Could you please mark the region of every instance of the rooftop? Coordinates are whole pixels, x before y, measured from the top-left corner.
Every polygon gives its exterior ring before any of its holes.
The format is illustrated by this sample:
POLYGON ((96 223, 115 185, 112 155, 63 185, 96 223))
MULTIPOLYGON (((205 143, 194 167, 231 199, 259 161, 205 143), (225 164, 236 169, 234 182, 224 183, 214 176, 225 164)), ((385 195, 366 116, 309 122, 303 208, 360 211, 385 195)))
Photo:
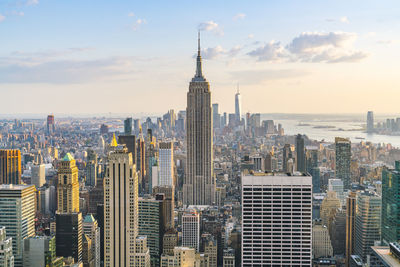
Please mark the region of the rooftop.
POLYGON ((67 153, 64 157, 62 161, 70 161, 74 160, 73 156, 69 153, 67 153))

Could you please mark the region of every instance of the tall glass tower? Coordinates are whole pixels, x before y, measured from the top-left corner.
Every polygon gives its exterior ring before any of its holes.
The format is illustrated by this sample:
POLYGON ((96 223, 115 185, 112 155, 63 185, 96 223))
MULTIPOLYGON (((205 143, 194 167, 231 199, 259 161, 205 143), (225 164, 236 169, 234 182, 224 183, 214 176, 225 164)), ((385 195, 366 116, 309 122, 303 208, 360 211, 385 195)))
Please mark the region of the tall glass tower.
POLYGON ((350 174, 351 152, 351 144, 350 140, 344 138, 336 137, 335 140, 335 151, 336 153, 335 158, 336 156, 335 172, 336 178, 340 179, 342 180, 344 185, 344 189, 350 189, 351 183, 351 178, 350 180, 351 172, 350 174))

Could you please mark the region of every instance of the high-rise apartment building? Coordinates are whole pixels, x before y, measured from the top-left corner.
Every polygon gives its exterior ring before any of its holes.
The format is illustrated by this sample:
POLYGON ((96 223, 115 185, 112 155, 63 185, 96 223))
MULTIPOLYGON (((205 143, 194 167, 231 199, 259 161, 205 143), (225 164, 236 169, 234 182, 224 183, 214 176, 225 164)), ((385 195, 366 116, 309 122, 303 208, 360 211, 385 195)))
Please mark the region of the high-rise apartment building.
POLYGON ((356 193, 351 191, 346 199, 346 236, 345 240, 346 244, 345 252, 346 262, 346 267, 349 267, 350 261, 350 257, 354 254, 354 250, 355 228, 356 206, 356 193))
POLYGON ((83 234, 87 235, 91 240, 91 253, 94 260, 94 267, 100 267, 100 252, 101 254, 100 248, 101 250, 100 241, 100 232, 101 230, 96 219, 91 214, 87 214, 89 215, 86 215, 83 221, 83 234))
POLYGON ((12 239, 11 237, 7 237, 6 233, 6 229, 4 226, 0 227, 0 266, 9 267, 14 267, 14 259, 12 247, 12 239))
POLYGON ((382 171, 382 212, 381 216, 382 222, 381 229, 382 241, 386 246, 391 242, 396 242, 400 240, 400 177, 400 161, 395 161, 395 169, 390 169, 384 168, 382 171))
POLYGON ((354 254, 360 256, 364 263, 367 261, 367 256, 372 253, 371 246, 374 246, 375 241, 380 241, 381 237, 380 235, 381 211, 381 197, 375 194, 366 192, 357 192, 356 207, 355 230, 354 254))
POLYGON ((335 149, 336 153, 335 156, 336 161, 335 166, 335 172, 336 178, 340 179, 342 180, 344 185, 344 189, 350 189, 351 183, 351 174, 350 170, 351 156, 351 143, 349 139, 341 138, 336 136, 335 141, 335 149))
POLYGON ((182 215, 182 246, 186 247, 193 248, 198 252, 199 251, 200 239, 200 218, 199 214, 195 211, 191 211, 186 213, 182 215))
POLYGON ((367 133, 373 133, 374 131, 374 118, 373 111, 368 111, 367 116, 367 133))
POLYGON ((242 266, 311 266, 312 261, 312 177, 304 174, 296 173, 292 175, 273 173, 255 173, 248 175, 242 174, 242 219, 243 223, 242 230, 242 266))
POLYGON ((0 149, 0 183, 3 184, 20 184, 21 182, 21 154, 20 150, 10 149, 0 149))
POLYGON ((297 167, 297 171, 302 172, 302 173, 306 172, 306 155, 304 141, 304 137, 301 135, 299 133, 296 137, 296 152, 297 160, 296 158, 297 167))
POLYGON ((24 239, 35 235, 35 213, 36 209, 35 204, 35 185, 15 185, 11 184, 7 185, 0 185, 0 226, 4 226, 6 229, 7 236, 12 238, 13 253, 15 266, 19 267, 23 266, 23 241, 24 239))
POLYGON ((56 212, 56 252, 57 256, 61 256, 65 258, 72 257, 76 263, 82 261, 83 246, 83 242, 82 213, 78 212, 68 212, 62 213, 56 212))
POLYGON ((173 143, 171 142, 160 142, 159 145, 159 173, 158 178, 159 176, 158 186, 174 186, 174 169, 173 148, 173 143))
POLYGON ((43 164, 39 164, 37 165, 33 165, 31 168, 31 184, 33 184, 37 187, 36 188, 42 187, 46 182, 45 175, 45 165, 43 164))
POLYGON ((47 118, 47 134, 52 134, 55 130, 55 124, 54 115, 48 115, 47 118))
POLYGON ((184 178, 183 191, 183 203, 187 205, 211 205, 215 200, 215 178, 213 174, 213 135, 212 118, 211 95, 210 86, 208 82, 204 77, 202 71, 202 64, 200 52, 200 37, 198 51, 196 73, 189 85, 189 91, 187 94, 187 107, 186 114, 187 132, 186 136, 187 150, 187 161, 186 174, 184 178))
POLYGON ((131 135, 132 133, 132 118, 126 118, 124 121, 124 134, 127 135, 131 135))
POLYGON ((109 154, 108 159, 108 164, 104 181, 104 238, 105 242, 104 249, 104 267, 132 266, 147 266, 145 265, 135 265, 135 263, 141 256, 148 257, 150 265, 150 256, 148 248, 143 248, 139 245, 138 232, 138 177, 131 153, 129 153, 125 147, 117 146, 114 151, 109 154), (137 251, 140 247, 141 251, 137 251))
POLYGON ((78 172, 78 168, 74 159, 71 154, 67 153, 59 164, 58 173, 58 183, 57 187, 58 205, 57 211, 60 213, 66 213, 79 212, 79 189, 78 172))

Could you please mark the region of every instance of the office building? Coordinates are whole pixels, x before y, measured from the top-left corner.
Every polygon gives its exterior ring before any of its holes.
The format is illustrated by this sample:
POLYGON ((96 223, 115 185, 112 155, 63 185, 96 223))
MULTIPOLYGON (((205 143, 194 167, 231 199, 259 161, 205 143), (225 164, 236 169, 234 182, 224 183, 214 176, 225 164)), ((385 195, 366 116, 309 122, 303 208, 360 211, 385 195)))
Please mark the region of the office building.
POLYGON ((44 164, 40 164, 38 165, 33 165, 31 168, 31 184, 35 185, 36 189, 43 186, 46 182, 45 175, 45 166, 44 164))
POLYGON ((58 206, 57 211, 60 213, 68 213, 79 212, 79 189, 78 172, 78 168, 75 160, 70 153, 67 153, 59 164, 58 173, 57 197, 58 201, 58 206))
POLYGON ((223 254, 223 267, 235 267, 235 253, 234 249, 230 248, 226 249, 224 249, 223 254))
POLYGON ((72 257, 76 263, 82 261, 83 246, 83 242, 82 238, 83 234, 82 219, 82 213, 71 213, 73 212, 66 213, 62 213, 56 212, 56 255, 65 258, 72 257))
POLYGON ((336 136, 335 141, 335 152, 336 150, 335 159, 336 159, 335 166, 335 172, 336 178, 340 179, 342 180, 344 185, 344 189, 350 189, 351 183, 350 163, 351 161, 351 143, 349 139, 341 138, 336 136))
POLYGON ((297 155, 296 161, 297 171, 302 172, 302 173, 306 172, 306 156, 305 149, 304 138, 302 135, 298 134, 296 137, 296 157, 297 155))
POLYGON ((167 255, 173 255, 173 252, 174 248, 178 246, 179 236, 178 238, 178 233, 174 228, 170 228, 170 229, 166 231, 163 237, 163 245, 162 254, 167 255))
POLYGON ((294 150, 291 144, 285 144, 283 148, 282 155, 282 171, 285 173, 291 173, 293 172, 293 168, 290 168, 289 163, 288 165, 289 160, 290 160, 294 159, 293 150, 294 150))
POLYGON ((339 199, 342 206, 345 206, 346 200, 345 198, 344 187, 343 181, 340 179, 333 179, 333 178, 328 180, 328 191, 331 191, 336 192, 336 195, 338 199, 339 199))
POLYGON ((198 252, 199 252, 200 238, 200 218, 199 214, 195 211, 191 211, 186 213, 182 215, 182 246, 186 247, 193 248, 198 252))
POLYGON ((56 243, 55 236, 35 236, 24 239, 24 267, 49 267, 47 266, 56 267, 63 267, 63 257, 56 257, 56 243))
POLYGON ((392 242, 387 246, 373 246, 371 247, 372 251, 372 255, 370 257, 370 267, 389 267, 400 266, 400 244, 397 242, 392 242))
POLYGON ((132 135, 132 118, 126 118, 124 121, 124 134, 127 135, 132 135))
POLYGON ((162 246, 163 236, 165 231, 163 215, 163 200, 158 200, 154 198, 148 197, 139 198, 139 235, 143 236, 147 236, 147 244, 150 250, 150 254, 151 266, 160 266, 160 258, 162 250, 162 246))
POLYGON ((94 267, 94 260, 92 252, 92 240, 85 234, 83 234, 82 239, 82 259, 83 267, 94 267))
POLYGON ((334 256, 333 255, 333 249, 328 229, 326 226, 321 224, 321 222, 315 222, 313 226, 312 236, 313 238, 312 242, 313 254, 313 258, 328 257, 334 256))
POLYGON ((385 245, 389 245, 390 242, 396 242, 400 240, 400 177, 400 161, 395 161, 395 169, 391 169, 385 168, 382 171, 382 212, 381 216, 382 220, 381 232, 382 236, 382 241, 385 245))
POLYGON ((322 224, 328 227, 328 230, 330 225, 330 224, 334 216, 336 211, 342 207, 340 201, 337 197, 336 192, 332 191, 328 191, 327 194, 323 200, 320 209, 320 215, 322 222, 322 224))
POLYGON ((349 267, 350 260, 350 256, 354 254, 354 250, 355 228, 356 206, 356 193, 351 191, 346 199, 346 235, 345 240, 346 244, 345 248, 346 266, 349 267))
POLYGON ((87 154, 87 160, 85 169, 86 181, 85 183, 87 187, 88 186, 95 187, 97 184, 97 174, 98 170, 97 161, 97 155, 94 150, 90 149, 88 149, 87 154))
POLYGON ((86 215, 83 221, 83 233, 88 236, 91 240, 91 252, 95 267, 100 267, 100 259, 101 250, 100 252, 101 247, 100 242, 100 232, 101 230, 96 219, 91 214, 87 214, 89 215, 86 215))
POLYGON ((312 254, 312 177, 304 174, 296 173, 292 175, 276 173, 255 173, 248 175, 242 174, 242 257, 241 261, 243 267, 252 266, 311 266, 312 254))
MULTIPOLYGON (((131 266, 135 266, 134 263, 142 257, 148 257, 150 262, 150 256, 148 248, 142 247, 145 244, 138 239, 138 178, 134 162, 133 163, 132 154, 127 151, 127 149, 121 146, 117 146, 114 151, 109 154, 104 186, 104 267, 131 266), (141 244, 136 244, 139 240, 141 244)), ((138 266, 146 266, 144 265, 135 265, 138 266)))
POLYGON ((174 249, 174 253, 171 257, 171 255, 163 255, 161 258, 161 267, 196 267, 200 266, 200 258, 198 254, 196 252, 194 248, 182 247, 175 247, 174 249))
POLYGON ((9 267, 14 267, 14 259, 12 247, 12 239, 11 237, 7 237, 6 233, 6 229, 4 226, 0 227, 0 266, 9 267))
POLYGON ((119 135, 118 138, 118 144, 125 145, 129 153, 132 153, 132 156, 133 162, 136 162, 136 157, 137 152, 136 145, 136 137, 133 135, 119 135))
POLYGON ((35 204, 35 185, 11 185, 13 184, 6 185, 4 184, 0 186, 0 225, 6 228, 7 237, 11 237, 13 247, 14 263, 16 267, 23 266, 23 241, 24 239, 35 235, 35 213, 36 209, 35 204))
POLYGON ((375 242, 381 239, 380 233, 381 213, 381 197, 372 193, 364 192, 357 193, 356 204, 355 232, 354 249, 354 254, 359 256, 365 263, 367 260, 367 256, 372 253, 371 246, 374 246, 375 242))
POLYGON ((20 150, 10 149, 0 149, 0 183, 3 184, 20 184, 21 182, 21 154, 20 150))
POLYGON ((235 95, 235 111, 236 121, 239 122, 241 121, 242 110, 241 105, 241 96, 239 90, 239 85, 237 88, 237 93, 235 95))
POLYGON ((173 147, 173 143, 171 142, 160 142, 159 145, 159 167, 158 169, 159 173, 158 178, 159 176, 158 186, 174 186, 175 182, 174 175, 174 168, 173 147))
POLYGON ((221 128, 221 117, 219 113, 219 105, 217 103, 213 103, 215 104, 212 104, 213 118, 213 127, 214 129, 218 129, 221 128))
POLYGON ((368 111, 367 116, 367 133, 373 133, 374 131, 374 118, 373 111, 368 111))
POLYGON ((208 233, 206 233, 201 235, 201 246, 202 246, 201 250, 208 263, 208 267, 217 267, 217 263, 218 251, 217 241, 214 237, 214 236, 208 233))
POLYGON ((186 126, 187 159, 186 174, 184 178, 183 191, 183 203, 186 205, 211 205, 215 200, 215 178, 213 174, 213 134, 212 119, 211 96, 210 86, 208 82, 204 77, 202 71, 202 64, 200 52, 200 37, 198 51, 196 73, 189 86, 189 91, 187 94, 187 105, 186 116, 187 128, 186 126))

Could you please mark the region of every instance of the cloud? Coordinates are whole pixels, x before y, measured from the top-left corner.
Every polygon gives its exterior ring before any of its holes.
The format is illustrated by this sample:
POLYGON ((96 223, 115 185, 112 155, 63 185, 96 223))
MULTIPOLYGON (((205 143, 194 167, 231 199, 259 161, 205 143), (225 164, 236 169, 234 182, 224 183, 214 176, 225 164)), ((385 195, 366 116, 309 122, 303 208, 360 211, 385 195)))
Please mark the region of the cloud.
POLYGON ((328 63, 351 62, 357 62, 369 56, 367 53, 353 49, 353 44, 357 37, 356 33, 338 32, 305 32, 294 38, 288 45, 283 46, 278 42, 272 41, 257 48, 247 53, 248 56, 255 57, 258 61, 279 62, 299 62, 328 63))
POLYGON ((198 30, 203 31, 209 31, 214 33, 214 34, 222 36, 223 35, 223 31, 219 25, 216 22, 212 21, 206 21, 208 22, 203 22, 198 25, 198 30))
POLYGON ((136 15, 132 12, 131 12, 127 15, 130 17, 134 17, 136 15))
POLYGON ((339 22, 347 24, 350 22, 347 16, 342 16, 344 17, 340 17, 339 19, 332 18, 328 18, 324 20, 327 22, 339 22))
POLYGON ((340 18, 340 22, 348 24, 349 23, 349 19, 345 16, 344 16, 340 18))
POLYGON ((258 61, 278 61, 285 57, 285 51, 284 47, 278 42, 272 41, 247 53, 249 56, 257 58, 258 61))
POLYGON ((17 16, 24 16, 24 12, 20 11, 14 11, 10 14, 17 16))
MULTIPOLYGON (((239 45, 237 45, 228 50, 223 48, 223 47, 219 45, 215 47, 211 47, 204 49, 202 49, 201 54, 203 59, 210 59, 210 60, 219 58, 224 56, 228 56, 231 58, 232 58, 238 55, 242 49, 243 48, 239 45)), ((194 59, 197 55, 198 54, 193 54, 194 59)))
POLYGON ((26 5, 35 5, 39 4, 39 0, 27 0, 26 3, 26 5))
POLYGON ((5 16, 1 14, 0 15, 0 22, 4 21, 5 20, 5 16))
POLYGON ((254 34, 250 34, 246 37, 249 39, 253 39, 254 38, 254 34))
POLYGON ((247 15, 243 13, 239 13, 233 17, 233 20, 241 20, 245 18, 246 16, 247 15))
POLYGON ((107 58, 90 60, 54 60, 41 62, 39 59, 33 63, 27 64, 26 61, 30 58, 0 58, 0 83, 36 83, 59 84, 67 84, 82 83, 99 80, 104 80, 117 79, 133 74, 132 62, 133 58, 111 57, 107 58))
POLYGON ((138 30, 139 29, 141 25, 146 24, 147 24, 147 21, 144 19, 138 18, 131 27, 134 31, 138 30))

